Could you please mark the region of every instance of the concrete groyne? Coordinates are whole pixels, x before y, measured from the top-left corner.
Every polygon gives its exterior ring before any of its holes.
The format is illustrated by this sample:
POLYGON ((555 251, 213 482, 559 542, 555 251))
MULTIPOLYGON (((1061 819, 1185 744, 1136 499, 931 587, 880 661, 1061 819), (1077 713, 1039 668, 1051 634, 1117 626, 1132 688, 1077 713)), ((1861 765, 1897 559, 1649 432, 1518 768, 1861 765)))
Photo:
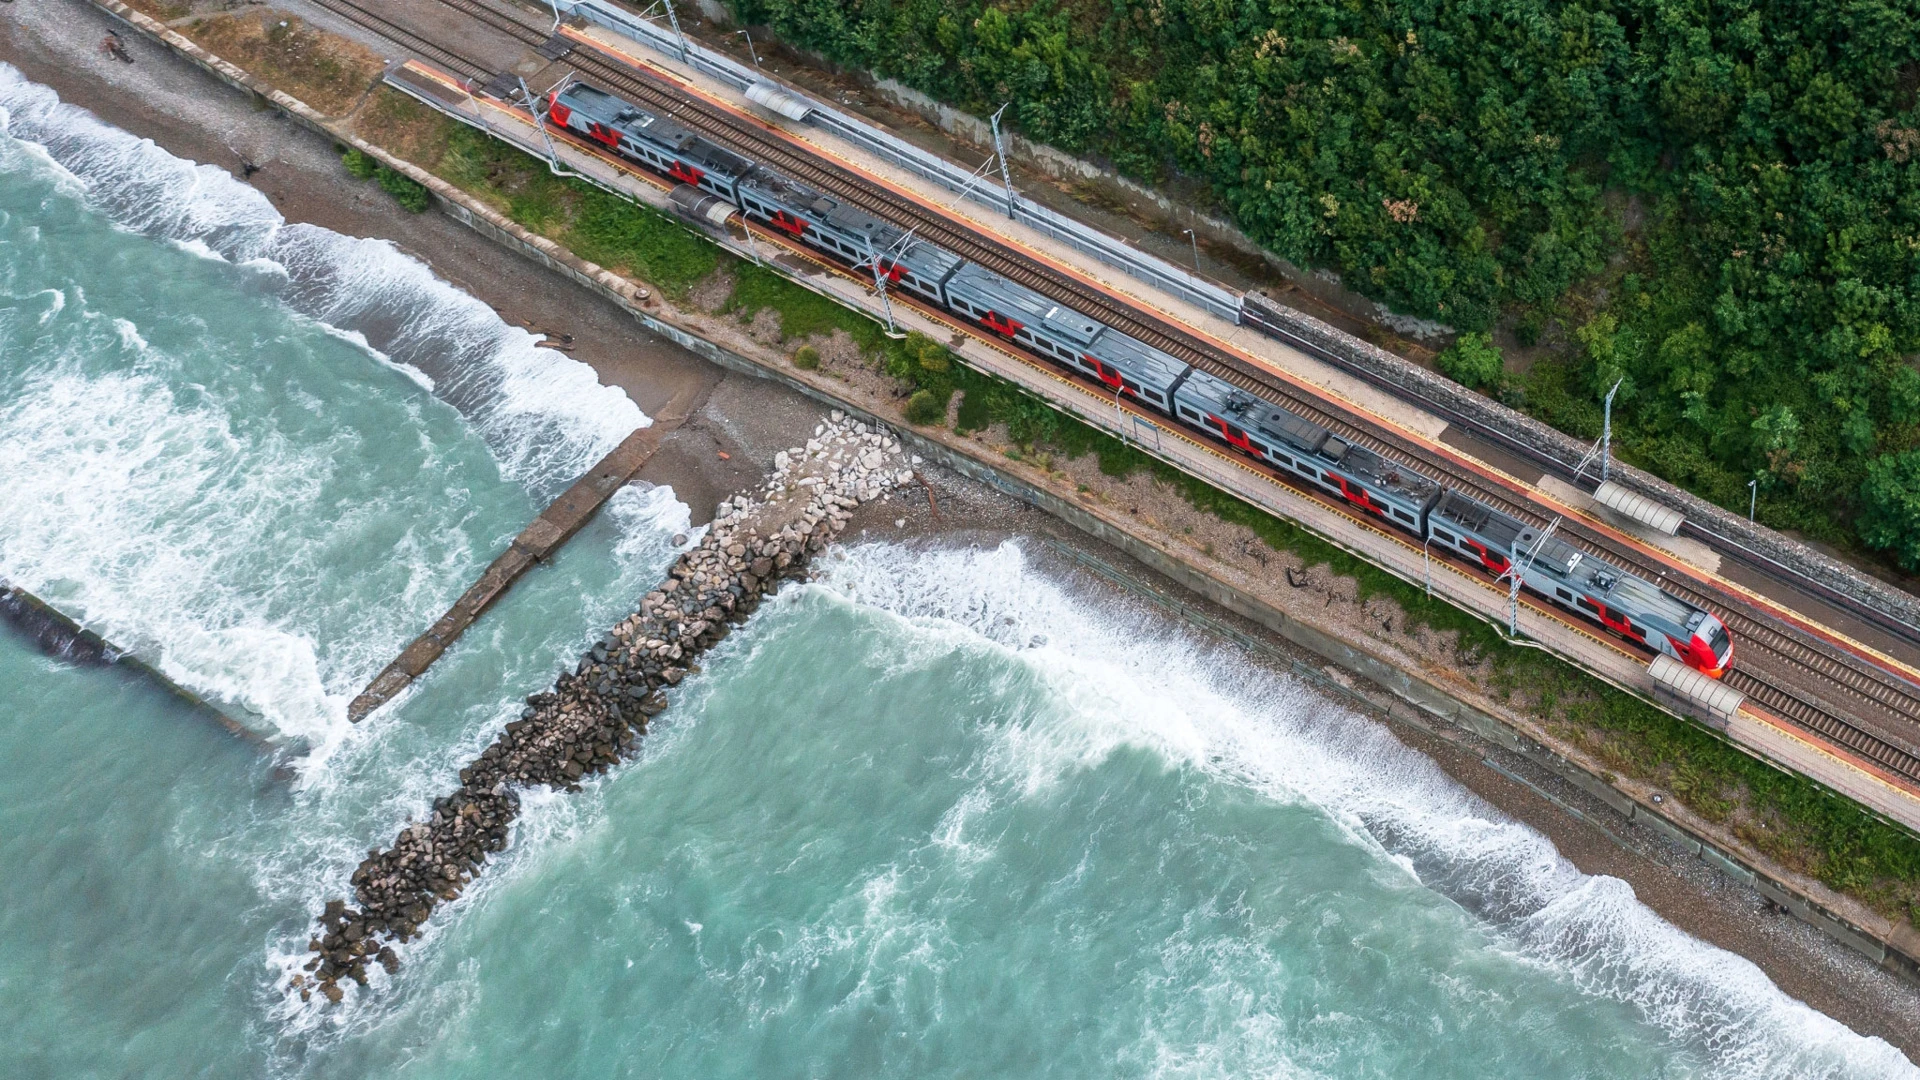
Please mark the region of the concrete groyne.
POLYGON ((846 526, 853 508, 913 479, 894 434, 834 412, 805 446, 779 453, 764 492, 739 494, 720 504, 708 533, 673 564, 666 579, 548 690, 529 696, 520 716, 459 773, 457 788, 434 802, 428 815, 403 827, 389 847, 372 851, 351 875, 352 897, 326 903, 309 947, 313 957, 287 986, 308 1001, 316 991, 333 1003, 344 998, 343 979, 366 984, 370 963, 396 972, 400 960, 393 946, 411 939, 438 904, 456 899, 492 854, 506 848, 519 806, 518 790, 539 785, 570 792, 630 754, 700 656, 748 618, 780 581, 800 574, 808 559, 846 526))
POLYGON ((82 666, 123 666, 132 668, 161 687, 215 718, 226 730, 253 743, 264 746, 267 740, 257 731, 236 720, 198 694, 181 686, 155 667, 86 628, 32 594, 0 578, 0 621, 19 633, 44 654, 64 662, 82 666))
POLYGON ((546 559, 591 518, 600 506, 644 465, 660 444, 664 430, 657 424, 634 431, 582 478, 573 484, 524 530, 439 620, 405 649, 397 659, 382 670, 348 706, 348 719, 357 722, 399 693, 432 664, 531 566, 546 559))

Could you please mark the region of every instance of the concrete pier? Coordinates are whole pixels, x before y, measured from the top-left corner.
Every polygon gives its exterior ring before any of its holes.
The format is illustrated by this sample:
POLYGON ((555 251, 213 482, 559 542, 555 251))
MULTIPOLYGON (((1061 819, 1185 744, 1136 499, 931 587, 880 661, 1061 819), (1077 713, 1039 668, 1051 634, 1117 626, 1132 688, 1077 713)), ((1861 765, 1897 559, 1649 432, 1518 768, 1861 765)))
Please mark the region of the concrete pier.
POLYGON ((432 664, 530 567, 543 560, 580 529, 612 494, 622 486, 650 459, 664 437, 666 425, 657 423, 633 433, 564 492, 520 534, 438 621, 417 638, 349 704, 348 718, 355 723, 397 695, 432 664))

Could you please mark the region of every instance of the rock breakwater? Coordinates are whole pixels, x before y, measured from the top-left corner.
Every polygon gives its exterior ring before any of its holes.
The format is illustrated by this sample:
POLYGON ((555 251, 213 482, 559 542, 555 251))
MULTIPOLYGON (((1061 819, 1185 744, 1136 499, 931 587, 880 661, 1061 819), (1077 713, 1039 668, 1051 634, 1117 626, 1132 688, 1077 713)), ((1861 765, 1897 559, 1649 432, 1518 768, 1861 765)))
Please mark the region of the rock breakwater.
POLYGON ((429 815, 402 828, 390 848, 372 850, 351 876, 352 898, 327 902, 308 948, 313 956, 287 987, 309 1001, 316 992, 332 1002, 342 1001, 345 980, 365 985, 372 963, 394 973, 400 964, 394 946, 409 941, 439 903, 456 899, 491 855, 506 848, 519 806, 517 790, 542 785, 569 792, 632 753, 651 719, 670 706, 669 692, 696 669, 694 661, 752 613, 783 579, 799 575, 809 559, 847 526, 854 508, 914 479, 891 432, 849 419, 836 409, 805 446, 777 453, 764 491, 738 494, 720 503, 708 533, 673 564, 666 579, 548 690, 529 696, 520 717, 459 773, 459 787, 433 803, 429 815))

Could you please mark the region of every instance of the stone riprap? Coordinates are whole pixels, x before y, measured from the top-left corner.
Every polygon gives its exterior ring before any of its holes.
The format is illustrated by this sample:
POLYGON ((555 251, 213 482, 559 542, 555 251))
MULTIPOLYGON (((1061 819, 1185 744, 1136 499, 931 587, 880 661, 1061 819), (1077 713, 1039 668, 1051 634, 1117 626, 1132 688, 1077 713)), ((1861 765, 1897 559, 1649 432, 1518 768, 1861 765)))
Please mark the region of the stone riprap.
POLYGON ((798 575, 810 557, 844 529, 854 508, 914 479, 893 434, 834 412, 804 447, 778 453, 764 492, 737 495, 721 503, 707 535, 674 563, 666 580, 547 691, 530 695, 520 717, 459 774, 459 787, 433 803, 429 817, 403 827, 390 848, 372 851, 352 874, 353 897, 326 903, 304 972, 292 975, 288 989, 308 1001, 316 991, 333 1003, 342 1000, 344 979, 366 984, 369 963, 395 972, 400 962, 393 946, 414 936, 438 903, 455 899, 480 870, 488 855, 505 848, 519 807, 518 789, 541 785, 572 792, 586 776, 603 771, 630 754, 652 718, 669 706, 668 692, 689 674, 697 657, 749 616, 782 579, 798 575))

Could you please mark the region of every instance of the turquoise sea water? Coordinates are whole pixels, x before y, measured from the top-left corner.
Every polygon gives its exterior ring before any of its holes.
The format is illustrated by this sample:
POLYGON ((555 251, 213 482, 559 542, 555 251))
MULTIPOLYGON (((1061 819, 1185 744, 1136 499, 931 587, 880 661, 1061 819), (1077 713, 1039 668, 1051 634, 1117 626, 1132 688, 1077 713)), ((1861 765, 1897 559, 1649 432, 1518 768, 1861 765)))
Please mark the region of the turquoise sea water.
POLYGON ((1915 1075, 1903 1057, 1782 996, 1755 967, 1666 927, 1617 881, 1580 875, 1538 835, 1493 813, 1371 723, 1033 559, 1016 542, 988 550, 867 544, 837 552, 818 583, 791 589, 713 655, 636 760, 572 798, 531 795, 509 851, 403 955, 403 969, 342 1009, 298 1006, 273 989, 303 960, 309 918, 363 854, 442 791, 453 771, 661 572, 687 516, 668 490, 626 492, 549 566, 525 579, 408 697, 358 727, 344 723, 344 700, 453 598, 556 488, 643 417, 388 247, 283 224, 251 190, 96 123, 0 69, 0 574, 59 604, 270 737, 255 747, 127 670, 66 666, 0 634, 0 1077, 426 1077, 533 1076, 1816 1077, 1915 1075))

